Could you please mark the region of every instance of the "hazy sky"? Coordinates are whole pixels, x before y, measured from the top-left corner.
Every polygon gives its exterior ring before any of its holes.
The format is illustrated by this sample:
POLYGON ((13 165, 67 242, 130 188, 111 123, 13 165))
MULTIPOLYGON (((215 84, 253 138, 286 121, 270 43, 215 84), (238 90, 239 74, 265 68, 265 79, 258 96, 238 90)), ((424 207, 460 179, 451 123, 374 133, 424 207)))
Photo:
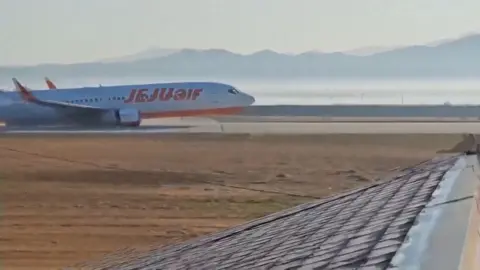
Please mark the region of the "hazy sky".
POLYGON ((310 50, 335 51, 368 46, 385 46, 423 43, 473 32, 480 32, 480 0, 474 0, 0 0, 0 65, 29 64, 48 62, 67 63, 100 59, 130 54, 153 47, 172 48, 222 48, 241 53, 247 53, 268 48, 282 52, 298 52, 310 50))

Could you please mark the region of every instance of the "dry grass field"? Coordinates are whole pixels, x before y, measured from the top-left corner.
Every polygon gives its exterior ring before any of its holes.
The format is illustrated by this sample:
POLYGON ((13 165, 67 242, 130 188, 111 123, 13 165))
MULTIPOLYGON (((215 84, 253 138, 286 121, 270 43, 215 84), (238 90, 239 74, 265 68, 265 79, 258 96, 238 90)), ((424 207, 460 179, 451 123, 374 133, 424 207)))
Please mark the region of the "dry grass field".
POLYGON ((432 157, 438 150, 452 146, 461 139, 461 135, 337 135, 293 136, 203 135, 179 135, 105 136, 12 136, 0 138, 0 193, 2 212, 0 223, 0 252, 2 269, 56 269, 82 261, 101 258, 102 254, 126 247, 144 248, 152 244, 168 244, 220 230, 303 202, 371 183, 394 168, 407 166, 432 157))

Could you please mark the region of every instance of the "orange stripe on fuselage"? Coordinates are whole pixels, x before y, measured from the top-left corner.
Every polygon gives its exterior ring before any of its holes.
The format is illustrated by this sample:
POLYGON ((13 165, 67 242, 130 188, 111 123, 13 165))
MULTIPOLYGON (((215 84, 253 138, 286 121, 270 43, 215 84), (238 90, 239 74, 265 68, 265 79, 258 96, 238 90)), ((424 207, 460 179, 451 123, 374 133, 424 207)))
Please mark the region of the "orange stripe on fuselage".
POLYGON ((154 112, 142 112, 140 116, 144 119, 154 118, 169 117, 185 117, 194 116, 217 115, 222 115, 235 114, 241 112, 245 107, 230 107, 228 108, 203 109, 193 110, 170 111, 154 112))

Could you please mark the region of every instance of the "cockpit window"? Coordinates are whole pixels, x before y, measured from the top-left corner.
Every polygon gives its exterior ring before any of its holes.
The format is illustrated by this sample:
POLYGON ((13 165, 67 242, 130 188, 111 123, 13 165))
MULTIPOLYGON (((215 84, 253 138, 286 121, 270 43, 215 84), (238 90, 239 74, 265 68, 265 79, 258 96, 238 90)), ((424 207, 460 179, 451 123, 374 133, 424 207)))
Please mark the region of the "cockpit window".
POLYGON ((239 93, 239 91, 233 88, 232 88, 228 90, 228 92, 235 95, 239 93))

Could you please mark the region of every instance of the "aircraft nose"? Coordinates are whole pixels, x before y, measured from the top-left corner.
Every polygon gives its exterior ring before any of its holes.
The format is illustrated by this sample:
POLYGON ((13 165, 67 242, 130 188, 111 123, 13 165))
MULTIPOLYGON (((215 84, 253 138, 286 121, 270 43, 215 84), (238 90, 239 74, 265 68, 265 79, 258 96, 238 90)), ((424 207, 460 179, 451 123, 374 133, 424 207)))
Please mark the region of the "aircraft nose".
POLYGON ((246 94, 244 95, 246 95, 247 103, 250 105, 254 103, 255 102, 255 98, 253 96, 246 94))

